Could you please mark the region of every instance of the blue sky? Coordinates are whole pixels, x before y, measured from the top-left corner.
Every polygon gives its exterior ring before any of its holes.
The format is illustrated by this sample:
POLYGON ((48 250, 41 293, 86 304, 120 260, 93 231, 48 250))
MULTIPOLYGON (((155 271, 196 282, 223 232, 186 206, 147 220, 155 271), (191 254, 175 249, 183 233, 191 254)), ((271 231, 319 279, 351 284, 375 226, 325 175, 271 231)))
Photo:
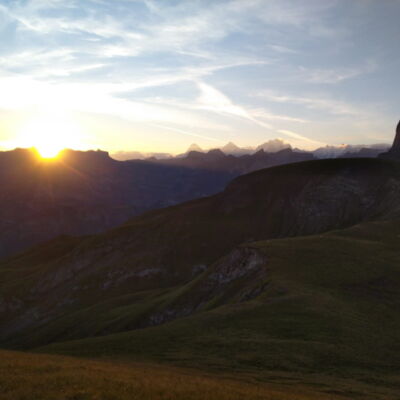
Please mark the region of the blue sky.
MULTIPOLYGON (((0 0, 0 148, 11 148, 32 119, 63 114, 60 122, 78 127, 81 146, 100 148, 111 151, 158 151, 181 152, 193 141, 204 147, 216 147, 229 141, 242 145, 254 145, 279 137, 298 147, 310 149, 327 144, 389 143, 393 140, 394 128, 400 116, 400 45, 400 0, 394 0, 158 0, 0 0)), ((65 136, 65 128, 52 135, 65 136)))

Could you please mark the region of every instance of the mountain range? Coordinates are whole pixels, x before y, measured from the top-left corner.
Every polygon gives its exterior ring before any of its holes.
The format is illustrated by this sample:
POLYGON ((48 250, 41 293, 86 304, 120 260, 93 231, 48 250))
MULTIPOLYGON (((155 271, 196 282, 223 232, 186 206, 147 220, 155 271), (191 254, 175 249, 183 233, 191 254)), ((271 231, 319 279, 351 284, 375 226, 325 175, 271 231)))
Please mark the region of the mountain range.
MULTIPOLYGON (((327 145, 311 151, 307 151, 299 149, 293 149, 289 143, 281 139, 277 138, 268 141, 255 147, 238 147, 234 142, 229 142, 225 145, 219 148, 215 148, 210 150, 219 150, 228 155, 238 156, 251 155, 263 149, 266 153, 273 153, 288 149, 292 149, 296 152, 304 152, 309 153, 316 158, 327 158, 346 157, 350 158, 355 157, 364 157, 367 153, 369 157, 375 157, 384 151, 388 150, 390 146, 384 143, 368 145, 352 145, 344 144, 336 146, 332 145, 327 145)), ((179 154, 175 156, 167 153, 155 153, 125 152, 122 151, 111 154, 112 157, 119 160, 140 159, 165 159, 185 157, 192 151, 206 153, 210 151, 202 148, 197 144, 193 143, 188 148, 185 153, 179 154)))
POLYGON ((164 165, 143 161, 120 162, 109 157, 108 153, 100 151, 91 151, 85 152, 66 150, 53 160, 43 160, 33 149, 18 149, 10 152, 0 152, 0 179, 2 186, 0 197, 0 256, 5 256, 61 234, 88 234, 102 231, 122 223, 127 219, 149 209, 175 204, 187 200, 212 194, 222 189, 233 176, 230 172, 188 168, 171 165, 164 165))
MULTIPOLYGON (((51 161, 41 159, 33 149, 18 149, 6 152, 0 152, 0 177, 3 189, 0 199, 0 258, 62 234, 70 234, 75 235, 97 233, 121 224, 127 219, 144 211, 175 204, 192 199, 207 196, 222 190, 230 180, 237 176, 268 167, 302 161, 312 160, 316 158, 312 153, 294 149, 279 139, 262 144, 255 153, 238 155, 226 154, 223 150, 216 149, 205 152, 195 145, 191 146, 191 151, 181 156, 165 158, 154 157, 143 160, 116 161, 105 152, 99 151, 84 152, 69 150, 63 151, 58 158, 51 161)), ((368 149, 364 148, 347 154, 352 157, 376 157, 380 151, 379 147, 368 149)), ((223 148, 226 152, 239 148, 231 143, 223 148)), ((334 156, 347 157, 343 151, 334 156)), ((330 147, 327 154, 332 154, 330 147)))
POLYGON ((237 157, 226 155, 217 149, 204 153, 192 151, 187 156, 164 160, 150 159, 146 160, 116 161, 105 152, 99 151, 84 152, 67 150, 54 160, 42 160, 33 149, 17 149, 9 152, 0 152, 0 180, 2 184, 2 193, 0 197, 0 257, 10 255, 20 250, 62 234, 82 235, 100 232, 123 223, 127 219, 144 211, 175 204, 184 201, 209 195, 222 190, 231 179, 244 173, 258 169, 276 165, 311 159, 311 155, 307 153, 298 153, 288 149, 275 153, 266 153, 262 150, 254 154, 237 157))

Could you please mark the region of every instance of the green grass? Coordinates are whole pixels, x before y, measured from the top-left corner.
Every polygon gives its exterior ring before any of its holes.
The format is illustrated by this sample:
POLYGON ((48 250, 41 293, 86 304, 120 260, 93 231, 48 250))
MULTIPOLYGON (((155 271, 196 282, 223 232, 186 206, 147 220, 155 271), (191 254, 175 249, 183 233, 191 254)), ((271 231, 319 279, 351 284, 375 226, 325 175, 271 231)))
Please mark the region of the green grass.
MULTIPOLYGON (((400 221, 363 224, 349 229, 315 236, 264 241, 247 245, 262 251, 266 257, 266 290, 253 301, 241 302, 227 299, 226 304, 156 327, 100 337, 54 344, 41 348, 41 352, 59 353, 68 355, 154 362, 226 373, 248 374, 262 381, 270 381, 272 375, 282 378, 293 374, 297 382, 307 385, 322 384, 326 389, 346 393, 349 385, 363 398, 393 398, 400 389, 399 373, 400 335, 400 264, 399 259, 400 221)), ((194 298, 200 282, 191 288, 194 298)), ((173 301, 179 302, 179 295, 173 301)), ((199 279, 206 279, 206 274, 199 279)))

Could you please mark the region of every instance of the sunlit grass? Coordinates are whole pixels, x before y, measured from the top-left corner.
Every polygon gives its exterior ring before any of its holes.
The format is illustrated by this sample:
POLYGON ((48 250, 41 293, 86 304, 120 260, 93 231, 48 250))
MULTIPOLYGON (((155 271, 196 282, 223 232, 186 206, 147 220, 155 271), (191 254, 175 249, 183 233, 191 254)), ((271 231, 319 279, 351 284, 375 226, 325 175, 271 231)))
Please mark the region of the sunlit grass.
MULTIPOLYGON (((1 351, 0 356, 0 399, 5 400, 131 400, 139 399, 154 400, 262 400, 318 400, 318 396, 300 387, 288 389, 280 386, 246 382, 241 379, 208 376, 194 371, 143 364, 128 364, 76 359, 65 357, 1 351)), ((339 397, 324 394, 324 400, 333 400, 339 397)))

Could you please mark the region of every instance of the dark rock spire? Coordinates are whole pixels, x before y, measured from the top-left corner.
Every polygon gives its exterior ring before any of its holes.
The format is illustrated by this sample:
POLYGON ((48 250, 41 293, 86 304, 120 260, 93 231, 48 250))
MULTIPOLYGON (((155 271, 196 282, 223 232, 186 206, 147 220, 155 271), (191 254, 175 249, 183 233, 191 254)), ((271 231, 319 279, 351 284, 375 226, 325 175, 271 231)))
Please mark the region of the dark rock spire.
POLYGON ((392 159, 396 160, 400 160, 400 120, 399 122, 396 129, 396 135, 393 144, 391 148, 388 152, 383 153, 378 156, 381 158, 392 159))
POLYGON ((400 151, 400 120, 397 126, 395 139, 391 150, 400 151))

